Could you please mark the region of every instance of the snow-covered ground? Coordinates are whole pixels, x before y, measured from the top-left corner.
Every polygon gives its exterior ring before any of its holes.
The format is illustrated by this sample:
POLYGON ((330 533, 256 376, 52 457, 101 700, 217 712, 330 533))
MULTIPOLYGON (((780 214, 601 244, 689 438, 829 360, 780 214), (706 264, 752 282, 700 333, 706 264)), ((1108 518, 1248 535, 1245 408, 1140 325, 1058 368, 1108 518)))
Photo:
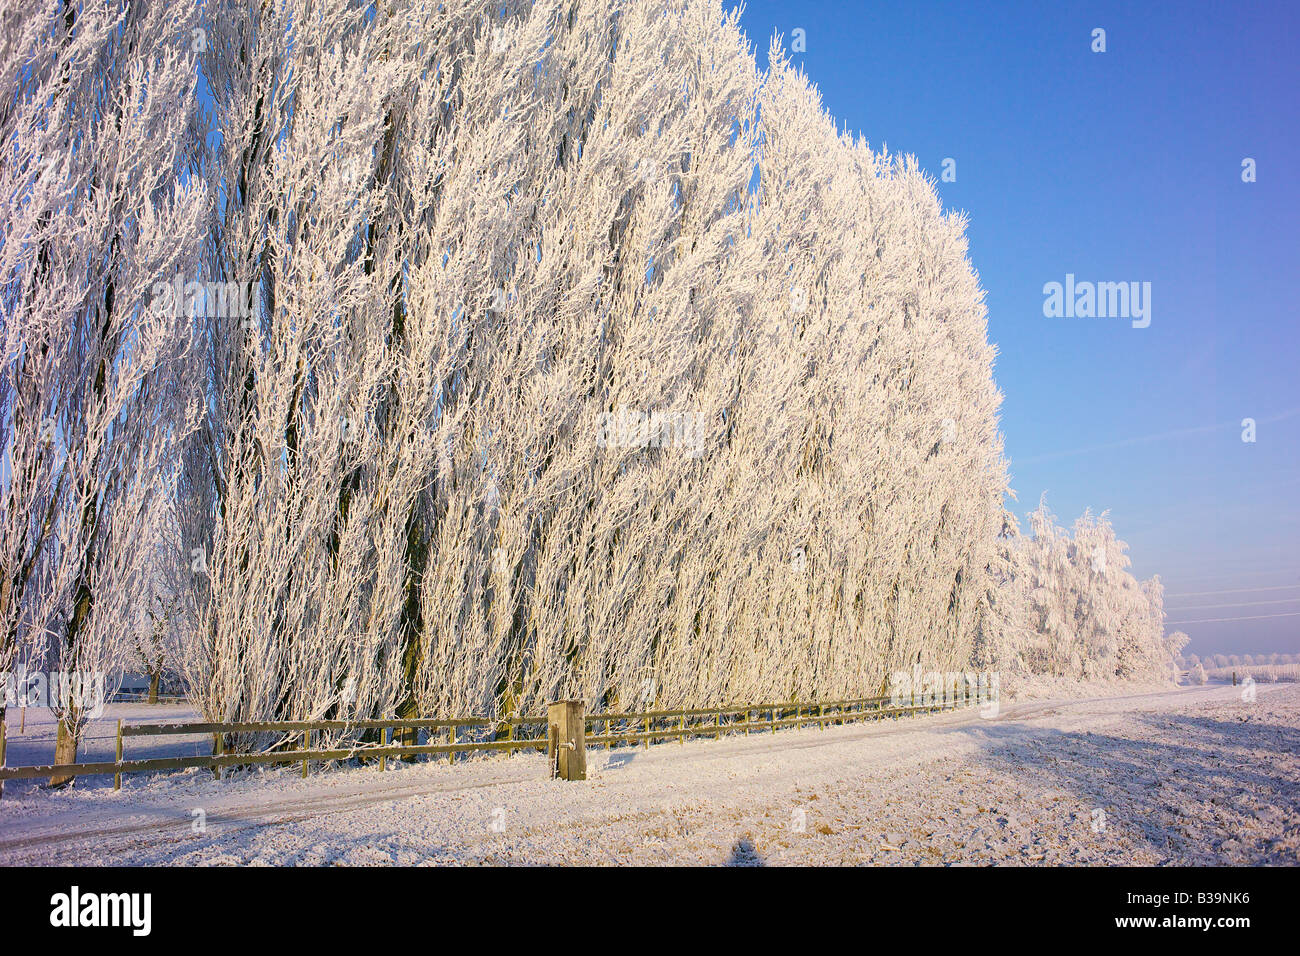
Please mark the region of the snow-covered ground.
POLYGON ((1215 686, 1096 698, 1004 704, 997 719, 984 719, 974 710, 835 728, 591 752, 586 783, 549 782, 543 755, 483 758, 464 762, 355 768, 300 778, 295 769, 261 771, 218 783, 203 771, 128 779, 122 791, 83 785, 72 791, 8 790, 0 806, 0 863, 150 864, 683 863, 787 864, 910 863, 1296 864, 1300 857, 1300 685, 1258 686, 1254 702, 1243 701, 1240 688, 1215 686))

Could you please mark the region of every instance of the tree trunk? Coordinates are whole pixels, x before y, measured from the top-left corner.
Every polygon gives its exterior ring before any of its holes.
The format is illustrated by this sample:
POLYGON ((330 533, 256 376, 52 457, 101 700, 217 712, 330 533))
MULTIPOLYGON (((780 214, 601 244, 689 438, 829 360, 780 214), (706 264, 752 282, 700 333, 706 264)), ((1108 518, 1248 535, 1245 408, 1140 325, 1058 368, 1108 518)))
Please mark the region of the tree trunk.
POLYGON ((149 696, 148 703, 153 705, 158 703, 158 698, 160 678, 160 673, 156 672, 150 675, 149 696))
MULTIPOLYGON (((58 725, 54 764, 59 765, 76 763, 78 744, 77 735, 70 731, 66 720, 60 718, 58 725)), ((71 784, 76 778, 71 775, 61 775, 57 773, 51 776, 50 787, 62 787, 71 784)))

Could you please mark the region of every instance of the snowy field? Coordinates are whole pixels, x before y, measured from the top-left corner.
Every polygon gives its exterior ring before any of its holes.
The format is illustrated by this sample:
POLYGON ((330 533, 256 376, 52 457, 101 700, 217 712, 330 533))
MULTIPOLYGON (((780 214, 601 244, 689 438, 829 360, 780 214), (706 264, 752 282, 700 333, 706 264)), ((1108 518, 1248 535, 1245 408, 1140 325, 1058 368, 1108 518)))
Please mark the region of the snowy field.
MULTIPOLYGON (((186 722, 199 719, 189 704, 154 704, 132 702, 107 704, 102 717, 88 723, 77 756, 78 763, 112 761, 114 757, 117 720, 133 725, 186 722)), ((10 708, 7 713, 8 737, 6 762, 8 766, 48 765, 54 762, 57 721, 47 708, 28 708, 24 719, 19 708, 10 708)), ((212 753, 212 737, 208 735, 176 735, 178 736, 127 738, 124 742, 124 758, 128 760, 175 756, 206 756, 212 753)), ((40 781, 17 780, 5 782, 5 800, 13 793, 24 793, 40 785, 40 781)), ((111 786, 112 776, 87 777, 77 783, 78 788, 111 786)))
POLYGON ((219 784, 200 771, 127 780, 120 794, 94 784, 63 792, 8 789, 0 807, 0 864, 386 864, 511 863, 670 864, 1297 864, 1300 857, 1300 685, 1259 686, 1255 702, 1243 702, 1239 688, 1216 686, 1112 697, 1004 704, 997 719, 983 720, 974 710, 835 728, 590 753, 587 783, 548 782, 543 756, 486 757, 450 766, 440 763, 347 769, 300 779, 295 768, 255 772, 219 784))

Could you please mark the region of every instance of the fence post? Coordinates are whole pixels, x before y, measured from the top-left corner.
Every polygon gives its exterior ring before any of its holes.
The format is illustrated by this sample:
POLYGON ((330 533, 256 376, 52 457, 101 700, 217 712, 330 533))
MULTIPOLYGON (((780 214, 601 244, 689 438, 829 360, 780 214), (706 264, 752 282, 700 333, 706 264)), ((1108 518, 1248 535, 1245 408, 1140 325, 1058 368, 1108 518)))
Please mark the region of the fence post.
MULTIPOLYGON (((449 741, 449 745, 453 746, 457 743, 456 734, 456 727, 453 722, 448 728, 449 741)), ((455 751, 449 751, 448 755, 449 765, 455 762, 455 751)))
POLYGON ((825 728, 824 714, 825 708, 825 704, 819 704, 818 709, 818 722, 819 730, 824 730, 825 728))
POLYGON ((121 785, 120 765, 123 759, 122 719, 120 717, 117 722, 115 754, 115 758, 116 762, 119 766, 119 772, 115 773, 114 778, 114 790, 119 792, 121 785))
POLYGON ((777 709, 775 705, 772 705, 771 711, 770 732, 775 733, 776 731, 776 717, 777 709))
MULTIPOLYGON (((6 766, 7 734, 6 723, 4 719, 0 719, 0 770, 6 766)), ((4 780, 0 778, 0 798, 3 797, 4 780)))
MULTIPOLYGON (((391 728, 385 727, 380 727, 380 744, 381 748, 386 747, 390 737, 390 732, 391 728)), ((379 769, 381 773, 386 772, 386 754, 381 754, 379 762, 379 769)))
MULTIPOLYGON (((312 731, 308 729, 304 731, 303 742, 303 748, 305 752, 311 750, 312 731)), ((308 774, 309 761, 305 758, 302 762, 301 773, 302 778, 306 778, 308 774)))
MULTIPOLYGON (((648 735, 651 731, 651 718, 647 717, 644 720, 644 732, 648 735)), ((643 745, 643 749, 648 749, 649 743, 649 738, 648 736, 642 740, 643 745)))
POLYGON ((686 717, 685 710, 683 710, 680 716, 680 724, 679 745, 684 745, 686 733, 686 717))
POLYGON ((551 778, 573 781, 586 779, 585 755, 585 732, 584 703, 580 700, 565 700, 548 704, 548 760, 551 778))

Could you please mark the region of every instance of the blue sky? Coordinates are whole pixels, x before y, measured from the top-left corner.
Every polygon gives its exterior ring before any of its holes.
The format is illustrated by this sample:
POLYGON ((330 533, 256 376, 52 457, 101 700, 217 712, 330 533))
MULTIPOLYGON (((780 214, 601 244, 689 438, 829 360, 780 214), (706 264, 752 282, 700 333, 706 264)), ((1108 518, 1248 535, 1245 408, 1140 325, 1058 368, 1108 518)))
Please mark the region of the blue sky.
POLYGON ((841 126, 865 135, 875 148, 913 154, 938 180, 946 157, 956 160, 956 181, 937 186, 946 206, 969 213, 972 260, 987 294, 990 336, 1000 349, 995 374, 1004 395, 1003 426, 1020 516, 1044 494, 1063 525, 1084 510, 1108 511, 1142 578, 1158 572, 1167 585, 1169 621, 1192 635, 1191 653, 1300 652, 1300 332, 1296 305, 1300 263, 1300 3, 936 3, 873 4, 755 0, 745 6, 742 23, 764 63, 771 34, 805 30, 807 51, 795 54, 841 126), (1151 324, 1139 330, 1122 318, 1044 318, 1043 286, 1069 273, 1081 281, 1151 282, 1151 324), (1256 160, 1257 182, 1241 182, 1243 158, 1256 160), (1094 28, 1106 30, 1106 53, 1092 52, 1094 28), (1244 418, 1256 421, 1256 442, 1242 441, 1244 418))

